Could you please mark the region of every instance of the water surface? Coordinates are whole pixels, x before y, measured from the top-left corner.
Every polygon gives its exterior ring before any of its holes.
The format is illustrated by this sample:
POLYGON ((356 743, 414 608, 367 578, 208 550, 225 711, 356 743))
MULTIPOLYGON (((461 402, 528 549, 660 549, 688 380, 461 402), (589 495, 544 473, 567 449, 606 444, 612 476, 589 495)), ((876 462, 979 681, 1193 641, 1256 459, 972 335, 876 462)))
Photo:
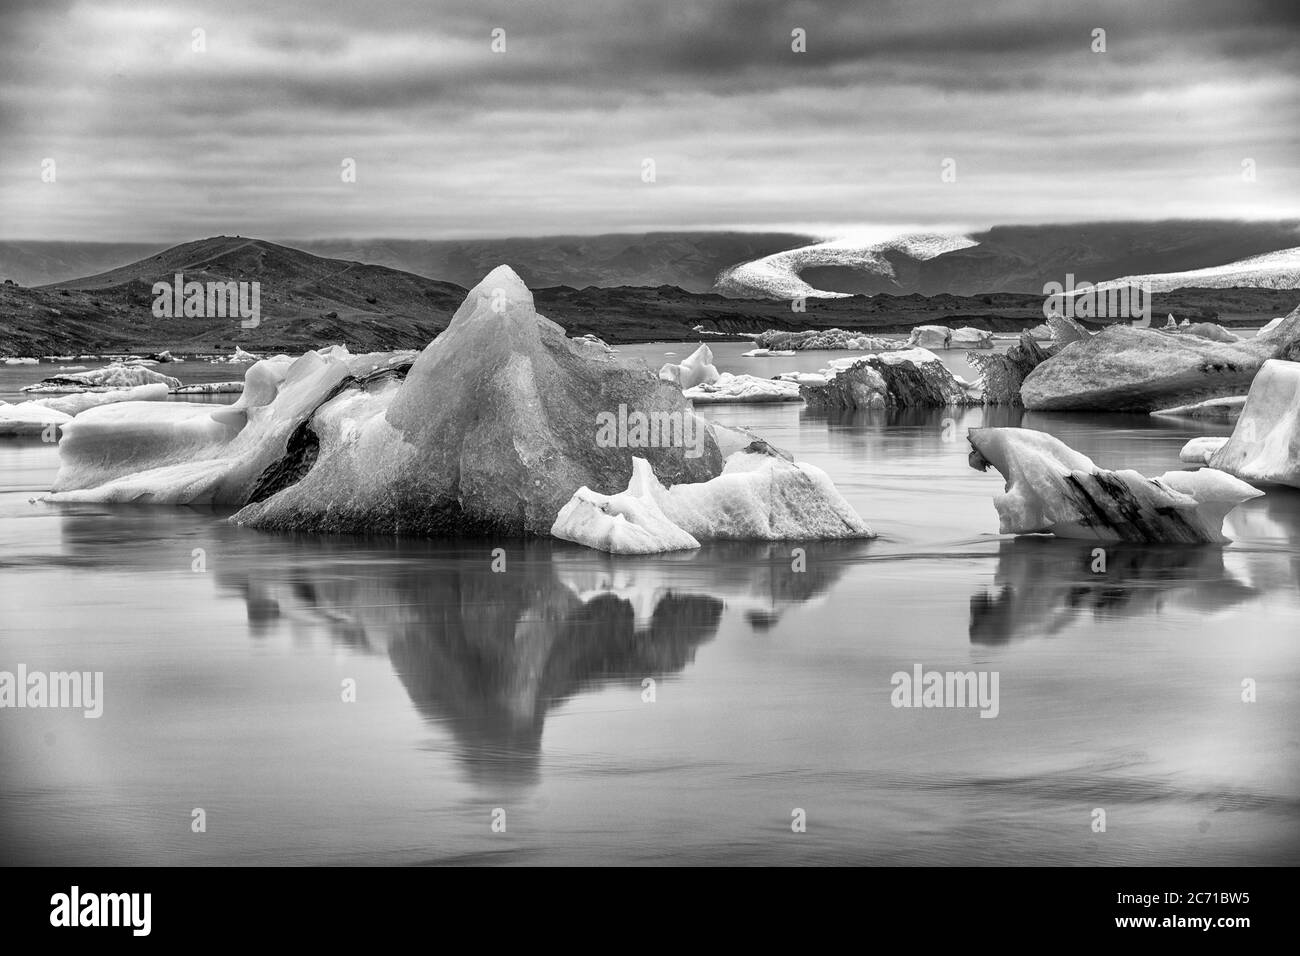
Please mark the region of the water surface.
MULTIPOLYGON (((992 500, 1002 480, 967 467, 966 427, 1015 423, 1051 432, 1104 465, 1157 474, 1176 467, 1183 442, 1223 427, 1134 416, 1037 414, 983 409, 818 415, 796 405, 709 407, 704 414, 726 425, 746 425, 823 469, 881 536, 872 542, 803 544, 803 572, 790 544, 712 544, 690 554, 616 558, 562 542, 389 540, 276 535, 235 528, 211 509, 32 504, 57 471, 57 450, 36 440, 0 441, 0 669, 103 670, 106 702, 98 721, 64 710, 0 710, 0 860, 21 863, 96 864, 562 863, 1217 864, 1300 863, 1300 492, 1277 488, 1230 517, 1228 548, 1110 548, 1102 574, 1087 543, 999 536, 992 500), (999 672, 1000 713, 983 720, 976 710, 891 707, 892 674, 923 668, 999 672), (191 832, 193 808, 206 811, 207 832, 191 832), (1240 701, 1245 678, 1257 681, 1257 702, 1240 701), (1106 810, 1107 832, 1092 832, 1094 809, 1106 810), (791 832, 794 809, 806 812, 807 832, 791 832), (493 548, 504 549, 506 571, 493 572, 493 548), (505 811, 506 832, 492 832, 496 809, 505 811), (346 681, 355 681, 356 702, 342 701, 346 681)), ((756 360, 738 358, 749 345, 713 345, 724 371, 816 370, 841 352, 756 360)), ((621 347, 655 366, 688 355, 694 342, 621 347)), ((164 369, 188 381, 240 377, 242 368, 185 364, 164 369)), ((1 398, 30 369, 0 369, 1 398)))

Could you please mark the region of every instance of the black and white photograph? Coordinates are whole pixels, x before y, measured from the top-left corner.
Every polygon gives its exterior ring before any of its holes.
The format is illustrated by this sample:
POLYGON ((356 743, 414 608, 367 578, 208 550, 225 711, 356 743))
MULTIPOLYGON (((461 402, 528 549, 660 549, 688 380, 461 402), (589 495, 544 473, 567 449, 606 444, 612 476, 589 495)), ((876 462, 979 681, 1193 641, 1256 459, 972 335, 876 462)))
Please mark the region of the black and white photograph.
POLYGON ((1234 945, 1252 937, 1250 887, 1223 874, 1300 864, 1300 8, 1291 0, 681 0, 3 0, 0 11, 0 865, 73 873, 25 922, 146 937, 168 907, 115 886, 110 874, 156 872, 155 888, 231 868, 590 867, 1049 868, 1109 874, 1105 898, 1070 912, 1119 936, 1172 926, 1234 945), (1126 884, 1135 866, 1172 874, 1126 884))

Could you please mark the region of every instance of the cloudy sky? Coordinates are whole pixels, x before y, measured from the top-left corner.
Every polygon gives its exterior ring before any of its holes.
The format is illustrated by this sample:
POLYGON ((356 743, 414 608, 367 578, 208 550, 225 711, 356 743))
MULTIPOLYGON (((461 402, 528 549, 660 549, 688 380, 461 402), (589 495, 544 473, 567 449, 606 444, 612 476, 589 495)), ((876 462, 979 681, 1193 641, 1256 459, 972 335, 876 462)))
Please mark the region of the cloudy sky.
POLYGON ((283 237, 467 237, 731 227, 846 231, 852 226, 890 224, 978 227, 996 223, 1189 217, 1288 218, 1300 216, 1300 5, 1293 1, 1044 0, 787 2, 711 0, 216 0, 210 3, 6 0, 0 31, 0 238, 177 241, 221 233, 283 237), (794 29, 806 30, 806 53, 792 51, 794 29), (344 160, 355 160, 356 182, 343 182, 344 160), (1105 52, 1093 52, 1096 29, 1105 29, 1105 52), (504 31, 504 52, 492 51, 494 29, 504 31), (644 182, 645 160, 654 161, 654 182, 644 182), (955 182, 940 176, 949 158, 955 182))

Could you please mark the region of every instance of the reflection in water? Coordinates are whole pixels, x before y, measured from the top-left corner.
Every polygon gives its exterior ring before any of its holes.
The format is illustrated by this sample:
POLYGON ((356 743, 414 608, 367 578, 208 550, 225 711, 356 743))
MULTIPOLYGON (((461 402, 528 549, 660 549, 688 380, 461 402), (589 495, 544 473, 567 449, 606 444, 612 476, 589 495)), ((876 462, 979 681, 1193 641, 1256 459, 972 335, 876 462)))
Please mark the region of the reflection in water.
POLYGON ((618 558, 548 541, 507 542, 504 571, 492 571, 491 549, 480 542, 364 541, 365 555, 357 556, 357 540, 292 538, 298 561, 217 571, 218 586, 238 592, 247 604, 250 634, 264 638, 285 621, 315 624, 345 647, 386 654, 420 714, 452 732, 461 761, 475 782, 524 784, 537 779, 545 717, 557 705, 579 693, 614 684, 641 689, 643 679, 676 675, 693 662, 697 648, 715 636, 725 606, 738 607, 755 628, 770 626, 788 608, 824 592, 867 542, 809 543, 804 549, 816 556, 805 573, 791 572, 791 544, 721 544, 686 554, 640 559, 618 558))
POLYGON ((950 441, 954 433, 963 440, 968 427, 1019 427, 1026 414, 1024 408, 1007 406, 968 406, 964 407, 914 407, 846 410, 802 408, 801 415, 809 421, 825 421, 832 430, 894 429, 898 428, 927 430, 950 441), (945 425, 949 421, 956 427, 949 426, 945 434, 945 425))
POLYGON ((1085 615, 1101 620, 1158 614, 1167 606, 1186 611, 1216 612, 1258 595, 1259 591, 1242 582, 1224 567, 1224 549, 1201 547, 1106 546, 1045 536, 1024 536, 1000 542, 993 587, 970 596, 969 639, 975 644, 1002 644, 1021 638, 1057 634, 1085 615))

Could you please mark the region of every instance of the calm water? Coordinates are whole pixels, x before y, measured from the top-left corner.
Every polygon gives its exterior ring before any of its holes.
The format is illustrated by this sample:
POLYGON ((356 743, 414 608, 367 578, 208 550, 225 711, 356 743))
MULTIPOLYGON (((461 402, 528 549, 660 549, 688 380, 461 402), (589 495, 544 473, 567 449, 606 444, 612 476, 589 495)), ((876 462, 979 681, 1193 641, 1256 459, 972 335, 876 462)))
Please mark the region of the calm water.
MULTIPOLYGON (((806 545, 806 572, 793 572, 791 545, 710 545, 693 554, 615 558, 559 542, 332 540, 239 530, 205 509, 33 505, 57 469, 57 450, 33 440, 0 442, 0 669, 104 671, 106 704, 100 720, 61 710, 0 710, 0 860, 23 863, 909 863, 1215 864, 1300 863, 1300 493, 1280 489, 1237 510, 1226 549, 1111 549, 1106 573, 1092 573, 1092 547, 1077 542, 999 537, 992 499, 1002 480, 967 467, 966 427, 1016 423, 1052 432, 1102 464, 1156 474, 1176 467, 1182 442, 1215 427, 1130 416, 1046 415, 977 410, 820 417, 797 406, 709 407, 715 421, 749 426, 825 470, 881 537, 868 543, 806 545), (971 709, 894 709, 890 677, 919 663, 927 670, 988 670, 1000 674, 1000 714, 987 720, 971 709), (1257 703, 1240 702, 1243 679, 1257 681, 1257 703), (206 811, 207 832, 191 833, 192 809, 206 811), (806 811, 807 833, 791 832, 793 809, 806 811), (1106 833, 1091 832, 1093 809, 1106 810, 1106 833), (495 547, 506 550, 506 572, 491 571, 495 547), (505 811, 506 832, 492 832, 493 810, 505 811), (341 700, 345 680, 355 681, 356 702, 341 700)), ((721 368, 763 374, 820 367, 837 352, 756 361, 737 357, 748 345, 715 345, 721 368)), ((187 364, 166 369, 187 381, 239 378, 243 369, 187 364)), ((0 398, 47 371, 0 368, 0 398)), ((657 366, 691 344, 623 347, 657 366)))

